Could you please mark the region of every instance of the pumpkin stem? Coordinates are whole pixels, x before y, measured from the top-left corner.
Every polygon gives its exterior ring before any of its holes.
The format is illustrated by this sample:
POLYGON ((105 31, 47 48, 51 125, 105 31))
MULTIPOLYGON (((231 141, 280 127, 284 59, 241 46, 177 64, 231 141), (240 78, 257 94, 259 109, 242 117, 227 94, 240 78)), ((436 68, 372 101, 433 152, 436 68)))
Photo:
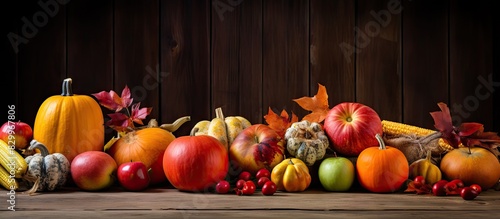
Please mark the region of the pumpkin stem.
POLYGON ((291 165, 295 165, 294 164, 291 158, 289 160, 289 164, 291 165))
POLYGON ((431 150, 428 150, 426 156, 426 160, 430 162, 431 162, 431 158, 432 158, 431 154, 431 150))
POLYGON ((381 136, 377 133, 375 136, 375 137, 379 143, 379 149, 381 150, 385 150, 386 148, 386 146, 381 136))
POLYGON ((72 87, 72 80, 71 78, 67 78, 63 80, 62 89, 62 94, 60 95, 65 96, 73 96, 72 87))
POLYGON ((149 128, 154 127, 158 127, 158 123, 156 119, 151 119, 148 123, 147 127, 149 128))
POLYGON ((43 158, 48 155, 49 155, 49 152, 45 145, 41 143, 36 140, 32 140, 28 149, 29 150, 34 151, 32 150, 39 149, 43 158))
POLYGON ((164 124, 160 125, 160 128, 164 129, 170 132, 174 132, 175 131, 183 124, 188 121, 190 121, 190 116, 184 116, 179 118, 172 123, 170 124, 164 124))
POLYGON ((223 121, 225 120, 221 107, 219 107, 215 109, 216 117, 217 118, 221 119, 223 121))
POLYGON ((199 128, 197 127, 195 128, 193 128, 190 133, 190 136, 195 136, 195 133, 198 132, 199 128))

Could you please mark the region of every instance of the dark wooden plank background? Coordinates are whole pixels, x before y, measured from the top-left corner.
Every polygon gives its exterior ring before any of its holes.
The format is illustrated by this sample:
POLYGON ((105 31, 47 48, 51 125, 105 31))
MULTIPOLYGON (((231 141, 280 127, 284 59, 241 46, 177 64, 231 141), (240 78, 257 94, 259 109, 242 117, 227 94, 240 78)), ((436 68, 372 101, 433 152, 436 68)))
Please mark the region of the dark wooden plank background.
MULTIPOLYGON (((100 91, 113 89, 119 92, 126 84, 132 89, 133 97, 144 106, 154 107, 151 116, 163 123, 171 122, 180 116, 191 115, 193 120, 175 134, 184 136, 197 121, 214 117, 214 108, 221 106, 226 115, 242 115, 254 123, 262 123, 269 107, 276 111, 287 110, 292 111, 301 117, 306 114, 292 99, 316 94, 319 82, 327 87, 330 108, 343 101, 355 101, 371 106, 385 119, 400 121, 429 128, 434 126, 428 112, 437 110, 437 102, 444 102, 449 105, 456 122, 474 121, 485 124, 485 130, 500 131, 498 80, 499 47, 498 38, 498 16, 493 13, 493 1, 375 0, 275 0, 203 0, 93 1, 73 0, 64 5, 51 1, 45 1, 54 4, 43 6, 36 1, 6 1, 2 11, 1 28, 3 36, 0 61, 4 77, 1 86, 2 99, 8 104, 16 104, 18 119, 32 124, 39 106, 49 96, 59 94, 61 81, 68 76, 74 78, 74 93, 89 95, 100 91), (27 43, 20 43, 16 53, 9 39, 9 32, 25 38, 27 43), (37 30, 33 33, 25 30, 27 25, 33 25, 37 30)), ((7 107, 5 113, 1 121, 6 121, 7 107)))

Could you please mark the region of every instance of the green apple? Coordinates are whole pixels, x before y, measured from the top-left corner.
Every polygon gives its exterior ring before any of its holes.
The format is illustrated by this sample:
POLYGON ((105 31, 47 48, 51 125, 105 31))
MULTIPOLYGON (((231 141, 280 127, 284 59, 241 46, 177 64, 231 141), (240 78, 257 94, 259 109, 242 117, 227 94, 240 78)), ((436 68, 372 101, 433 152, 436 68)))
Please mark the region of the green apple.
POLYGON ((342 157, 331 157, 323 160, 320 165, 318 170, 318 174, 319 180, 324 189, 328 191, 333 191, 340 192, 349 190, 353 183, 355 175, 354 165, 349 159, 342 157))

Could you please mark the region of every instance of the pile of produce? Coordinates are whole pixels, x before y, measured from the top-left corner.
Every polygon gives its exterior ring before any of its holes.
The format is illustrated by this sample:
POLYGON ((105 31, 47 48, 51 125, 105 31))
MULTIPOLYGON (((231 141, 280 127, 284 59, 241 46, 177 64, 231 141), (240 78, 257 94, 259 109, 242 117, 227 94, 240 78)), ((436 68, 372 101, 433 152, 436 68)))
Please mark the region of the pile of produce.
POLYGON ((482 123, 464 123, 454 127, 447 105, 438 102, 439 111, 431 112, 436 130, 426 129, 398 122, 381 119, 376 111, 367 105, 355 102, 343 102, 329 108, 326 88, 320 84, 316 95, 292 100, 310 113, 299 119, 295 114, 283 110, 278 114, 270 108, 264 117, 265 123, 252 124, 242 115, 225 116, 221 108, 215 108, 215 117, 196 122, 189 136, 176 136, 172 134, 190 119, 189 115, 182 117, 170 124, 160 124, 153 118, 147 124, 143 123, 152 109, 133 102, 130 91, 126 85, 120 96, 112 90, 92 94, 97 101, 89 96, 72 94, 72 79, 67 79, 63 81, 62 94, 49 97, 40 107, 33 127, 23 122, 7 122, 1 127, 0 135, 0 183, 5 189, 24 191, 30 194, 53 191, 69 186, 68 181, 84 191, 102 191, 117 185, 125 191, 141 191, 153 186, 171 186, 180 191, 193 192, 245 195, 252 195, 259 191, 263 195, 273 195, 279 192, 304 192, 317 182, 325 192, 350 192, 357 181, 362 191, 377 193, 411 192, 417 194, 448 195, 460 195, 466 200, 474 199, 484 190, 498 188, 500 177, 500 158, 498 148, 500 138, 496 133, 485 132, 482 123), (113 129, 117 135, 104 143, 104 125, 113 129), (105 123, 103 110, 111 111, 105 123))

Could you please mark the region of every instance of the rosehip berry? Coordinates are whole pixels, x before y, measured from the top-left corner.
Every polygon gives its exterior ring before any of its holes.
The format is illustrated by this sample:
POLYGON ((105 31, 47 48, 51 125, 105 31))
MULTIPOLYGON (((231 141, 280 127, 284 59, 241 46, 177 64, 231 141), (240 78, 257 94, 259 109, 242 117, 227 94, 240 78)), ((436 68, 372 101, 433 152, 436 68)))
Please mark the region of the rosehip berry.
POLYGON ((474 190, 479 194, 482 192, 482 189, 480 185, 476 184, 473 184, 469 186, 470 188, 474 190))
POLYGON ((242 189, 243 196, 244 195, 250 195, 254 194, 254 193, 256 189, 256 187, 253 181, 246 181, 242 189))
POLYGON ((475 199, 478 195, 478 193, 474 190, 469 187, 465 187, 463 188, 462 188, 460 193, 461 197, 465 200, 471 200, 475 199))
POLYGON ((237 181, 236 186, 237 189, 242 189, 246 181, 241 179, 237 181))
POLYGON ((267 177, 261 177, 260 179, 259 177, 257 184, 259 188, 262 188, 265 183, 271 180, 267 177))
POLYGON ((419 189, 417 188, 422 188, 422 185, 423 187, 426 183, 425 178, 422 176, 416 176, 414 179, 413 183, 415 187, 415 188, 419 189))
POLYGON ((276 184, 275 183, 271 181, 267 181, 262 187, 262 194, 267 195, 273 195, 277 190, 276 184))
POLYGON ((270 171, 268 169, 264 168, 260 169, 256 174, 256 179, 260 179, 261 177, 265 177, 270 178, 270 171))
POLYGON ((239 174, 239 178, 237 179, 241 179, 246 181, 250 180, 251 176, 251 173, 247 171, 244 171, 239 174))
POLYGON ((216 184, 216 192, 220 194, 224 194, 228 193, 230 189, 230 185, 228 181, 222 180, 216 184))

